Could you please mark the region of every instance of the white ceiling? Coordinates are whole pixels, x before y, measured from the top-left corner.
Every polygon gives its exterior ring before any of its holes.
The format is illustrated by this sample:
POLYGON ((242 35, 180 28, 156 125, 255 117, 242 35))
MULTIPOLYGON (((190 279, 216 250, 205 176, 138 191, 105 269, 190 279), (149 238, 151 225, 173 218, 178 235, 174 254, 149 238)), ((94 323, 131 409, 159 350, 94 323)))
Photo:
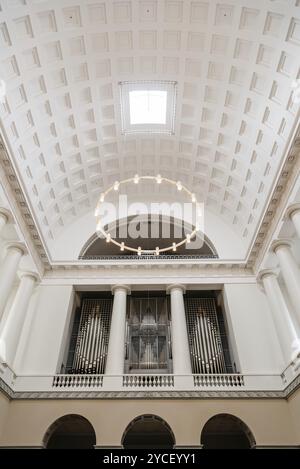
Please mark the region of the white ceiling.
POLYGON ((99 193, 113 182, 136 174, 160 174, 182 181, 205 202, 205 208, 230 227, 249 244, 261 218, 297 121, 299 105, 293 104, 291 83, 299 74, 300 40, 300 0, 212 0, 206 1, 182 0, 109 0, 105 1, 87 0, 0 0, 0 33, 1 75, 7 83, 7 98, 1 110, 2 124, 21 183, 31 205, 35 219, 45 243, 51 246, 72 223, 93 210, 99 193), (118 81, 141 80, 178 80, 175 136, 151 135, 121 136, 118 81))

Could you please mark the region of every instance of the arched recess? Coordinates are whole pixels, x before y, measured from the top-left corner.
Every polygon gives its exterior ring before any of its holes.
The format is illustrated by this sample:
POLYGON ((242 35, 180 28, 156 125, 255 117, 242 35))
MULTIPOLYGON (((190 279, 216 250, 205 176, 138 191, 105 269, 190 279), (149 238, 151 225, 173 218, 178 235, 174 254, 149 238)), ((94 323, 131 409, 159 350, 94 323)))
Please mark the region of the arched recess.
POLYGON ((216 415, 209 419, 204 426, 201 433, 201 443, 204 449, 251 449, 256 443, 253 434, 247 425, 239 418, 233 415, 224 413, 216 415))
POLYGON ((150 414, 146 414, 137 417, 129 423, 123 434, 122 440, 122 444, 125 449, 135 449, 142 448, 147 449, 151 448, 162 449, 172 449, 175 444, 175 438, 173 432, 167 422, 158 416, 150 414))
MULTIPOLYGON (((155 234, 150 221, 156 218, 148 218, 147 214, 144 218, 141 214, 139 217, 139 223, 144 224, 146 228, 139 228, 139 231, 145 234, 148 233, 149 237, 145 237, 134 239, 126 239, 120 237, 118 233, 127 232, 127 228, 132 220, 132 217, 115 221, 106 226, 106 232, 108 232, 119 242, 123 241, 128 245, 135 248, 141 245, 146 249, 155 249, 157 245, 162 248, 170 246, 174 240, 178 242, 185 238, 187 232, 192 232, 193 228, 188 222, 184 221, 184 230, 182 220, 162 216, 156 220, 158 232, 155 234), (163 233, 171 235, 168 237, 160 236, 163 233)), ((120 249, 112 243, 108 245, 105 239, 99 237, 95 232, 84 245, 80 252, 79 258, 88 258, 106 255, 127 255, 134 254, 127 251, 120 252, 120 249)), ((199 255, 210 258, 218 258, 216 249, 213 244, 200 230, 197 235, 190 244, 179 247, 175 253, 171 250, 164 254, 170 255, 174 254, 179 255, 199 255)))
POLYGON ((51 424, 44 436, 43 445, 46 449, 93 449, 96 442, 96 435, 93 427, 89 421, 83 416, 75 414, 69 414, 59 418, 51 424))
MULTIPOLYGON (((53 240, 49 240, 49 250, 53 259, 62 261, 73 260, 79 257, 83 247, 87 241, 95 234, 96 226, 96 221, 93 210, 78 218, 63 229, 63 231, 53 240)), ((242 237, 237 235, 233 229, 220 218, 206 208, 204 219, 204 229, 202 230, 214 246, 219 258, 223 260, 228 259, 232 260, 243 259, 247 251, 248 246, 246 242, 242 237)), ((108 223, 112 224, 117 220, 112 215, 108 223)), ((185 220, 188 224, 190 220, 185 220)))

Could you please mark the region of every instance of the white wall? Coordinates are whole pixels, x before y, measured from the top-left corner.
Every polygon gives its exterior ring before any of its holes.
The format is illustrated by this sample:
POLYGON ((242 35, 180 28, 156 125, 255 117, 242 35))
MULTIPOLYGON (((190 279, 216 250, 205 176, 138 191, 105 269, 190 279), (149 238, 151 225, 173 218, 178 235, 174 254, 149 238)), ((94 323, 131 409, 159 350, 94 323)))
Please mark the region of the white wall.
POLYGON ((26 322, 23 329, 20 346, 22 342, 22 350, 18 349, 18 358, 17 363, 18 369, 18 373, 47 375, 55 374, 59 369, 60 363, 72 310, 74 293, 72 286, 64 286, 55 285, 51 286, 38 286, 38 296, 33 303, 31 302, 28 312, 26 322))
POLYGON ((224 299, 226 310, 227 321, 230 332, 230 339, 235 342, 232 347, 237 351, 238 355, 239 370, 243 373, 256 374, 266 374, 281 373, 284 368, 284 362, 272 317, 265 295, 261 292, 256 284, 224 284, 224 299))
MULTIPOLYGON (((94 212, 91 211, 81 217, 64 229, 62 233, 58 236, 53 241, 49 240, 48 244, 51 254, 53 260, 60 261, 68 261, 77 259, 84 245, 95 232, 96 228, 96 220, 94 216, 94 212)), ((243 239, 234 232, 223 220, 207 210, 205 210, 204 219, 204 231, 209 240, 211 241, 216 249, 220 259, 231 259, 229 260, 243 259, 246 253, 246 245, 243 239)), ((112 217, 107 220, 112 223, 116 219, 112 217)), ((188 218, 186 221, 191 222, 188 218)))

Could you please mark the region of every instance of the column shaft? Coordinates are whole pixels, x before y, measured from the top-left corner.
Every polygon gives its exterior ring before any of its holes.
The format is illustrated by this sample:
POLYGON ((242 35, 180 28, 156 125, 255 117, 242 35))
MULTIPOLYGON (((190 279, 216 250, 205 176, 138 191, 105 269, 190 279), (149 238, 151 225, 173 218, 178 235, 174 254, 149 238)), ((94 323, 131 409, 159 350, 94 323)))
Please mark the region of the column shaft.
POLYGON ((2 330, 0 338, 0 354, 2 361, 12 366, 14 361, 16 352, 22 329, 25 319, 28 306, 36 280, 36 276, 34 274, 24 273, 21 277, 20 283, 15 297, 2 330))
POLYGON ((283 295, 277 280, 275 273, 270 273, 262 276, 262 280, 263 284, 274 320, 274 324, 277 332, 278 337, 285 360, 287 364, 290 363, 298 348, 299 339, 297 334, 296 329, 288 309, 283 295))
POLYGON ((183 293, 183 287, 175 285, 170 287, 169 287, 171 303, 171 321, 172 343, 173 369, 173 373, 179 375, 187 375, 192 373, 191 363, 187 329, 183 293))
POLYGON ((11 292, 12 287, 15 280, 16 274, 20 260, 23 254, 23 250, 18 247, 12 246, 13 247, 8 247, 6 255, 2 265, 1 264, 0 287, 0 319, 1 319, 7 300, 11 292))
POLYGON ((275 252, 279 261, 280 266, 281 270, 285 283, 288 292, 296 313, 299 324, 300 326, 300 272, 297 264, 292 254, 290 247, 286 244, 280 244, 275 248, 275 252))
POLYGON ((7 218, 4 214, 0 213, 0 232, 1 232, 3 228, 6 224, 7 222, 7 218))
POLYGON ((126 311, 126 302, 128 289, 124 286, 118 286, 113 289, 114 297, 113 306, 110 329, 109 340, 105 373, 108 375, 122 375, 124 372, 125 348, 126 311))
POLYGON ((300 210, 294 210, 296 211, 292 212, 290 217, 292 221, 298 236, 300 239, 300 210))

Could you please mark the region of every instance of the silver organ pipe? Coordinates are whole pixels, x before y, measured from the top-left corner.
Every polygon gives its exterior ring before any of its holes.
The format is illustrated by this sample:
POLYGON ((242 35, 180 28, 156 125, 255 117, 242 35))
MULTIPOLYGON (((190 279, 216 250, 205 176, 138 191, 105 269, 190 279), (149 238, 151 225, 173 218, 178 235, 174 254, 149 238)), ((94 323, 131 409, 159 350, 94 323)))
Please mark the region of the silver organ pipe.
POLYGON ((193 373, 205 374, 218 373, 226 373, 226 368, 218 320, 214 298, 197 298, 187 297, 185 302, 191 358, 193 373))
POLYGON ((71 372, 81 374, 104 374, 105 366, 107 352, 112 305, 112 299, 83 299, 80 322, 71 372))
POLYGON ((128 318, 126 339, 127 343, 126 345, 127 353, 125 368, 129 372, 140 372, 137 370, 142 370, 145 372, 161 372, 162 370, 169 371, 170 349, 170 333, 168 303, 166 297, 153 297, 143 298, 134 297, 130 299, 130 309, 128 318))

